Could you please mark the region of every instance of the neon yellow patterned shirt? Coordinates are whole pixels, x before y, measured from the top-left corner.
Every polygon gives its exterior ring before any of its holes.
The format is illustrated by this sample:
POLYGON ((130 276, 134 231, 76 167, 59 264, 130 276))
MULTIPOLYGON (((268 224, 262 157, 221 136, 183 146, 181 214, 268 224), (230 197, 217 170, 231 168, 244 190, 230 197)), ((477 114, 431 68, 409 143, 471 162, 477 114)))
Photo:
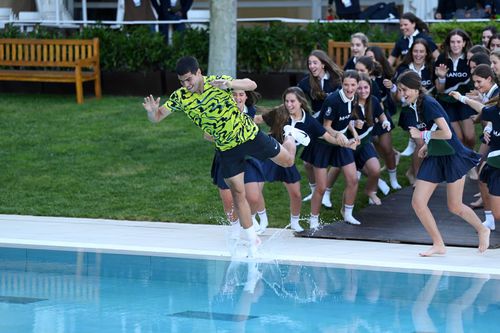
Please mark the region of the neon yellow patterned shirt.
POLYGON ((214 138, 216 147, 222 151, 228 150, 255 138, 259 130, 257 126, 250 117, 239 111, 236 103, 233 98, 231 89, 227 90, 228 91, 213 87, 209 82, 220 79, 229 80, 233 80, 231 76, 212 76, 204 77, 204 90, 202 94, 192 93, 183 87, 173 92, 164 106, 172 112, 181 111, 185 112, 190 119, 199 127, 214 138))

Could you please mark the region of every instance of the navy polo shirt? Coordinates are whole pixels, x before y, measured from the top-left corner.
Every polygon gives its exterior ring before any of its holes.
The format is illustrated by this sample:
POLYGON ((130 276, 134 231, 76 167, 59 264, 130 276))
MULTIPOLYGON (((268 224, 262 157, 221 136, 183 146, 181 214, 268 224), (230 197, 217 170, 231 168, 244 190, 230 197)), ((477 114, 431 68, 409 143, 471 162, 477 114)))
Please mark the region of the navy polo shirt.
POLYGON ((397 82, 397 78, 403 73, 409 70, 411 70, 417 73, 421 78, 421 83, 422 85, 427 91, 429 93, 433 91, 435 87, 434 82, 434 73, 432 73, 428 67, 424 66, 420 71, 416 70, 413 64, 408 65, 404 64, 402 64, 397 67, 393 80, 393 82, 397 82))
POLYGON ((291 117, 288 121, 288 124, 307 133, 313 142, 324 135, 326 131, 322 124, 318 120, 308 113, 302 110, 303 114, 303 118, 301 120, 297 121, 292 125, 292 121, 291 117))
POLYGON ((341 131, 344 133, 351 119, 352 111, 352 102, 349 102, 345 96, 342 89, 340 89, 333 93, 328 96, 323 104, 320 115, 318 119, 321 123, 326 119, 332 121, 331 127, 337 131, 341 131), (351 104, 351 111, 349 108, 349 104, 351 104))
MULTIPOLYGON (((398 40, 397 40, 393 49, 391 52, 391 56, 395 57, 396 58, 401 57, 407 54, 409 50, 410 47, 409 42, 410 42, 409 38, 402 36, 400 36, 398 40)), ((417 33, 417 34, 413 36, 413 43, 416 39, 420 38, 425 39, 428 44, 431 50, 431 52, 433 52, 437 49, 437 45, 433 42, 432 38, 424 33, 420 32, 417 33)))
POLYGON ((481 120, 491 122, 492 126, 491 139, 489 143, 490 151, 500 150, 500 109, 495 105, 491 106, 486 106, 482 109, 481 120))
MULTIPOLYGON (((374 96, 370 96, 371 98, 372 115, 373 119, 372 119, 374 124, 376 119, 377 119, 384 113, 382 108, 380 104, 380 100, 374 96)), ((357 115, 358 117, 357 119, 365 121, 367 119, 365 113, 364 107, 360 105, 358 105, 357 115)), ((369 128, 368 124, 365 122, 362 129, 355 128, 359 136, 366 132, 369 128)))
POLYGON ((467 60, 464 54, 459 58, 454 63, 451 58, 441 53, 436 61, 435 65, 436 69, 439 65, 444 63, 448 67, 448 71, 446 76, 446 80, 444 93, 448 93, 452 91, 457 90, 463 93, 468 92, 467 85, 470 79, 470 69, 467 63, 467 60))
POLYGON ((349 70, 355 70, 355 63, 356 65, 355 57, 351 57, 347 62, 344 67, 344 71, 349 70))
MULTIPOLYGON (((301 88, 306 95, 309 99, 311 103, 311 107, 313 112, 317 112, 321 110, 322 105, 325 99, 313 99, 311 92, 311 88, 309 80, 310 76, 311 75, 307 75, 298 83, 298 87, 301 88)), ((323 81, 323 91, 328 94, 333 92, 341 87, 339 84, 335 85, 331 76, 329 78, 323 81)))

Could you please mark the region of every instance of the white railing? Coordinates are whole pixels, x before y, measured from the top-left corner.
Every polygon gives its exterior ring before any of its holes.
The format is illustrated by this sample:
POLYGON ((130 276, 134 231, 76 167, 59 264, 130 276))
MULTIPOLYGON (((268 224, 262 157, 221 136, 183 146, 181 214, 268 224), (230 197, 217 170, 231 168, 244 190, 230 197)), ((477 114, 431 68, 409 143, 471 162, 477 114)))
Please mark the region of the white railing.
MULTIPOLYGON (((201 19, 169 20, 165 20, 161 21, 157 20, 133 21, 127 21, 107 20, 103 21, 95 20, 44 20, 40 19, 36 20, 32 20, 16 19, 12 18, 8 19, 2 19, 0 16, 0 24, 13 24, 21 26, 26 25, 32 25, 37 24, 55 26, 71 26, 94 25, 145 25, 168 24, 191 23, 210 23, 210 18, 201 19)), ((399 19, 373 20, 333 20, 335 21, 317 20, 299 19, 279 17, 265 17, 263 18, 241 18, 237 19, 237 22, 280 22, 292 24, 325 23, 330 23, 334 24, 354 22, 359 23, 364 23, 364 22, 380 24, 399 24, 399 19)), ((487 19, 460 19, 458 20, 427 20, 426 23, 449 22, 490 22, 493 20, 487 19)))

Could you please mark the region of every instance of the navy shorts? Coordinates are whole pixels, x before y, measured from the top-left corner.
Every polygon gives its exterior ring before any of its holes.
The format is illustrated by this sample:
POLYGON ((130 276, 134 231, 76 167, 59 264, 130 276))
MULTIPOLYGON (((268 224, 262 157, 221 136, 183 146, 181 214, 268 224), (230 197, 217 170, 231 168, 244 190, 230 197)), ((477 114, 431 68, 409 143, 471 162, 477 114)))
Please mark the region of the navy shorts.
POLYGON ((277 140, 259 131, 254 139, 241 144, 231 149, 224 151, 216 151, 219 154, 221 171, 224 178, 230 178, 244 172, 245 168, 245 161, 248 156, 261 160, 272 158, 278 155, 280 151, 280 145, 277 140))

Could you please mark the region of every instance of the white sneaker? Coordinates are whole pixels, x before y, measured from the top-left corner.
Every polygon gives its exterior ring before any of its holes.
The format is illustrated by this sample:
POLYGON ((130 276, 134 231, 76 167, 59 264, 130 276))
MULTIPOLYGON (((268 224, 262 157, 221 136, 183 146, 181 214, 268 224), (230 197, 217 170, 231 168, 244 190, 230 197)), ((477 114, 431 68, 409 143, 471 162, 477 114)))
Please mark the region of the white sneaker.
POLYGON ((404 150, 404 151, 400 153, 402 157, 403 156, 410 156, 414 153, 416 146, 416 145, 413 139, 411 138, 410 138, 407 146, 404 150))
POLYGON ((304 146, 307 146, 310 142, 310 138, 307 133, 290 125, 285 125, 283 129, 285 137, 286 136, 291 135, 295 140, 298 143, 304 146))
POLYGON ((330 197, 330 192, 326 192, 325 190, 323 197, 322 198, 322 205, 323 205, 328 208, 331 208, 332 206, 331 200, 330 197))
POLYGON ((301 200, 304 202, 309 201, 312 199, 313 194, 312 192, 301 200))
POLYGON ((320 221, 311 221, 310 219, 309 223, 310 225, 310 229, 318 229, 320 225, 319 222, 320 221))
POLYGON ((298 222, 291 222, 290 226, 293 231, 300 232, 304 231, 304 230, 300 225, 298 222))
POLYGON ((496 226, 495 225, 495 221, 493 221, 487 220, 482 223, 485 227, 486 227, 493 231, 494 231, 496 226))
POLYGON ((390 189, 388 185, 383 179, 379 178, 378 183, 378 187, 384 195, 387 195, 390 191, 390 189))

